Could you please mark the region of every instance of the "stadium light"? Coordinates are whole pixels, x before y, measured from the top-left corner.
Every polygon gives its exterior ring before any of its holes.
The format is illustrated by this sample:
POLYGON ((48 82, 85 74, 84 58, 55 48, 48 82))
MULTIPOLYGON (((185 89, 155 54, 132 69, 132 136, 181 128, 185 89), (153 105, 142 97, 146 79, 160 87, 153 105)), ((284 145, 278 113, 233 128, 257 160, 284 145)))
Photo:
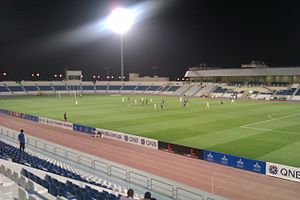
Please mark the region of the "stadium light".
POLYGON ((94 80, 96 77, 94 74, 93 76, 94 80))
POLYGON ((56 78, 57 76, 55 73, 54 77, 56 78))
POLYGON ((100 79, 100 75, 98 75, 97 78, 100 79))
POLYGON ((59 77, 62 77, 62 74, 60 74, 59 77))
POLYGON ((34 77, 34 74, 30 75, 33 77, 34 77))
POLYGON ((4 71, 3 76, 6 76, 8 74, 5 72, 4 71))
POLYGON ((122 8, 117 8, 115 9, 114 9, 110 16, 109 16, 107 21, 108 25, 109 28, 113 31, 120 34, 121 48, 121 81, 124 81, 124 75, 123 48, 123 34, 127 32, 130 28, 132 25, 134 20, 134 16, 133 12, 128 9, 122 8))
POLYGON ((38 73, 35 75, 38 77, 41 75, 38 73))

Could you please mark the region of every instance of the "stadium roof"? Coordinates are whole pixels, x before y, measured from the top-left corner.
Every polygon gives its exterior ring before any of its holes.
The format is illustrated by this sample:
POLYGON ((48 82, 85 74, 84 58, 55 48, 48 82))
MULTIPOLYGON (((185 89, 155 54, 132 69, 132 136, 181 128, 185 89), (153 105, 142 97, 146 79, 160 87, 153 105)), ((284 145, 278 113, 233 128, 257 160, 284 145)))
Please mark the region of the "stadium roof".
POLYGON ((185 77, 195 78, 198 77, 222 77, 231 76, 229 77, 236 76, 300 76, 300 67, 289 67, 285 68, 269 68, 249 69, 223 69, 203 70, 188 71, 185 73, 185 77))

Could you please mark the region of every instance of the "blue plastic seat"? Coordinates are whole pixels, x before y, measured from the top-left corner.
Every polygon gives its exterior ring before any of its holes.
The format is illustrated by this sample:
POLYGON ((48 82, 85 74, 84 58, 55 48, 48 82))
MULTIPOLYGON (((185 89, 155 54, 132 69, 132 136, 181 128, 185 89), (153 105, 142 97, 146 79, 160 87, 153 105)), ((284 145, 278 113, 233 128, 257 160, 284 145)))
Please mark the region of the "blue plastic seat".
POLYGON ((65 190, 63 188, 57 187, 57 195, 60 196, 65 196, 65 190))
POLYGON ((67 185, 67 191, 72 194, 73 194, 74 196, 75 192, 72 186, 71 185, 67 185))
POLYGON ((49 187, 48 192, 54 196, 57 196, 57 190, 56 185, 52 184, 50 184, 49 187))
POLYGON ((78 189, 76 190, 75 191, 75 196, 77 200, 82 200, 83 199, 82 196, 82 192, 78 189))
POLYGON ((46 188, 47 190, 49 188, 49 184, 46 180, 42 180, 42 186, 46 188))

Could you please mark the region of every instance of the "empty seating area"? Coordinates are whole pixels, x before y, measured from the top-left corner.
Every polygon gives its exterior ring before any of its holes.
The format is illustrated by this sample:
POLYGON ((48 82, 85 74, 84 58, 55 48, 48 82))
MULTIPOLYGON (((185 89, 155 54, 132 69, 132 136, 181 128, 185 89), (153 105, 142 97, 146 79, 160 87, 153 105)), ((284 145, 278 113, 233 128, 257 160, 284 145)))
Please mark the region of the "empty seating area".
POLYGON ((175 82, 164 82, 160 83, 144 82, 88 82, 90 81, 82 82, 68 82, 58 81, 54 82, 40 81, 35 82, 31 81, 24 81, 19 83, 15 82, 0 82, 0 95, 7 95, 50 94, 55 94, 59 93, 64 94, 71 93, 75 91, 81 93, 120 94, 132 94, 175 95, 179 96, 184 94, 188 96, 201 97, 223 97, 225 98, 230 97, 230 93, 239 93, 238 98, 250 96, 251 99, 274 99, 269 97, 270 93, 274 93, 270 96, 274 97, 278 96, 283 97, 288 100, 298 100, 300 84, 291 84, 280 82, 265 83, 257 82, 232 82, 220 84, 216 83, 186 83, 186 84, 175 82), (262 98, 256 98, 256 95, 262 95, 262 98), (258 94, 254 95, 253 91, 258 91, 258 94), (266 98, 264 93, 268 93, 266 98))
POLYGON ((64 184, 50 177, 46 176, 44 180, 39 177, 35 177, 32 173, 28 173, 25 169, 21 173, 26 177, 41 185, 47 189, 49 193, 55 196, 61 195, 67 198, 73 195, 77 199, 78 196, 82 196, 78 199, 95 199, 114 200, 119 199, 116 197, 120 194, 125 194, 127 190, 124 188, 108 181, 92 175, 82 171, 69 166, 65 164, 47 157, 34 153, 28 149, 26 152, 22 152, 15 146, 4 141, 0 141, 0 159, 10 160, 15 163, 21 164, 25 166, 29 166, 36 169, 41 170, 55 174, 74 180, 99 187, 106 191, 104 192, 98 193, 94 190, 91 190, 90 187, 85 188, 81 188, 77 185, 69 183, 64 184), (59 185, 64 190, 58 189, 59 185), (86 198, 87 196, 92 198, 86 198))
POLYGON ((294 93, 296 90, 296 88, 291 88, 287 90, 285 94, 285 95, 289 95, 289 96, 294 94, 294 93))
POLYGON ((24 91, 24 89, 20 86, 7 86, 9 90, 12 90, 10 91, 15 92, 24 91))
POLYGON ((100 191, 96 189, 91 186, 85 185, 85 187, 82 187, 77 184, 72 182, 73 181, 67 180, 66 182, 62 181, 50 176, 51 175, 46 174, 44 178, 40 178, 40 176, 37 176, 25 169, 22 169, 21 174, 27 178, 44 187, 49 193, 55 197, 59 196, 64 197, 67 199, 88 200, 98 199, 101 200, 118 200, 120 194, 116 193, 109 193, 108 191, 104 190, 100 191))
POLYGON ((22 87, 26 90, 24 91, 30 91, 28 92, 34 91, 38 91, 38 90, 37 86, 24 86, 22 87))
POLYGON ((40 91, 53 91, 53 88, 49 85, 39 85, 38 87, 40 91))
POLYGON ((251 87, 262 87, 266 86, 279 87, 286 87, 290 84, 287 82, 269 82, 271 83, 263 82, 256 82, 252 81, 248 82, 243 82, 238 81, 234 82, 228 82, 227 85, 230 86, 240 87, 244 86, 251 87))
POLYGON ((109 85, 108 88, 108 90, 119 90, 123 87, 120 85, 109 85))
POLYGON ((279 90, 274 94, 277 95, 285 95, 287 92, 287 90, 279 90))
POLYGON ((161 89, 161 86, 151 86, 147 88, 147 91, 156 91, 161 89))
POLYGON ((213 93, 224 93, 228 90, 227 89, 220 87, 216 87, 213 91, 213 93))
POLYGON ((5 86, 0 86, 0 92, 10 92, 10 90, 5 86))

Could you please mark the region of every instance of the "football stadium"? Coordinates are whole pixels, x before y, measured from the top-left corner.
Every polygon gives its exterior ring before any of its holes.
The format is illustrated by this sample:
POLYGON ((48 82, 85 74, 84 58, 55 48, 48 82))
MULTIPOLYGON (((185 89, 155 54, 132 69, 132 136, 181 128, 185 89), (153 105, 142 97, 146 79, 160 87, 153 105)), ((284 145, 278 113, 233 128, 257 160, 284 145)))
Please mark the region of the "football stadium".
MULTIPOLYGON (((156 76, 157 66, 153 66, 153 75, 142 76, 124 65, 124 48, 127 44, 125 34, 134 23, 130 20, 138 15, 131 10, 143 14, 143 21, 160 14, 156 9, 171 5, 157 1, 146 1, 133 4, 132 9, 116 8, 107 19, 110 29, 120 35, 121 70, 112 75, 108 73, 110 67, 105 67, 106 74, 101 76, 96 73, 90 73, 87 67, 64 68, 54 74, 51 67, 38 68, 40 73, 26 67, 1 70, 0 81, 0 199, 35 200, 76 200, 225 200, 229 199, 242 200, 256 200, 273 199, 300 200, 300 65, 270 66, 261 61, 252 61, 239 67, 209 67, 205 64, 182 68, 178 71, 171 69, 166 70, 170 76, 156 76)), ((107 34, 107 29, 100 34, 89 25, 75 31, 71 37, 87 45, 86 39, 76 39, 79 34, 87 33, 89 39, 107 34)), ((76 10, 85 8, 83 3, 75 6, 76 10)), ((110 60, 104 50, 102 59, 110 60)), ((71 49, 76 49, 69 43, 64 43, 71 49)), ((23 8, 37 8, 31 4, 23 8)), ((47 57, 43 62, 51 62, 51 58, 47 57)), ((47 45, 47 56, 52 47, 47 45)), ((62 41, 69 32, 57 42, 62 41)), ((70 56, 71 61, 77 57, 70 56)), ((63 62, 69 62, 66 57, 63 62)))

